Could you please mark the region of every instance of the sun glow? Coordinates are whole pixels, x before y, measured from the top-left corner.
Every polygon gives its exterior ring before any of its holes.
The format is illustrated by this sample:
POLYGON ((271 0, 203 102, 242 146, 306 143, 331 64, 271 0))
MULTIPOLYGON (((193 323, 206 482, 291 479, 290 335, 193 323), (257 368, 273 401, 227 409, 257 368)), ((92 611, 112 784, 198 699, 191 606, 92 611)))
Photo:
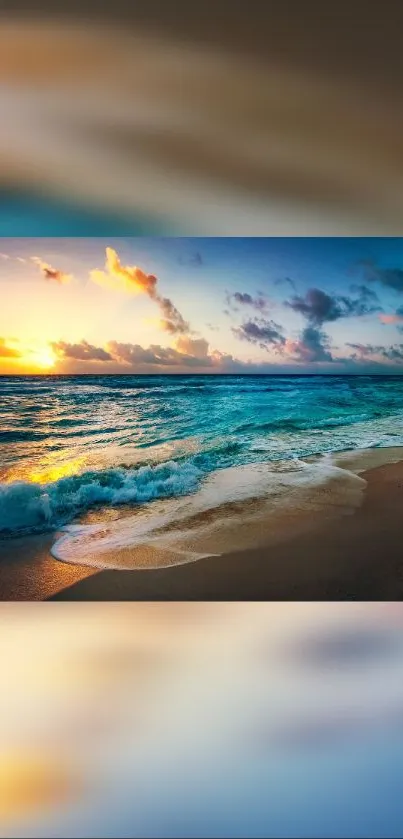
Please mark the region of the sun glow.
POLYGON ((29 362, 31 366, 36 367, 42 369, 48 369, 52 368, 55 364, 56 358, 52 350, 48 346, 40 349, 33 351, 29 358, 29 362))

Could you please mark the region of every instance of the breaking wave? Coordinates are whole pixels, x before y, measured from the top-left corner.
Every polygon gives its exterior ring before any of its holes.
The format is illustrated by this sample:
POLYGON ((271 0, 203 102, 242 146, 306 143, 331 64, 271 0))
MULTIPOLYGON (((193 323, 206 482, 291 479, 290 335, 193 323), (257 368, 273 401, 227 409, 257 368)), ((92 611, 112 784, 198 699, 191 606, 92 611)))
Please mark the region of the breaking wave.
POLYGON ((111 506, 146 502, 155 499, 188 494, 197 488, 201 472, 194 464, 187 462, 179 464, 173 460, 156 466, 142 466, 136 469, 116 468, 100 471, 92 471, 81 474, 62 478, 49 484, 30 483, 22 480, 7 484, 0 484, 0 533, 2 537, 49 530, 61 525, 90 509, 100 505, 111 506))

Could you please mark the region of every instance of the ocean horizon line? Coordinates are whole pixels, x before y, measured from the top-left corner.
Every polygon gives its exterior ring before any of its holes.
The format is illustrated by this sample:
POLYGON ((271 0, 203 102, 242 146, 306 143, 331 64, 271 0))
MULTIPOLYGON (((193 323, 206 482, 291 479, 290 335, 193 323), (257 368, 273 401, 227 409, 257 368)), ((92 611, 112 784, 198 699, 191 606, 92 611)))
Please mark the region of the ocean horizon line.
POLYGON ((403 372, 385 372, 381 373, 363 372, 316 372, 286 373, 282 372, 274 373, 238 373, 234 372, 206 373, 146 373, 142 372, 126 373, 32 373, 11 373, 13 374, 0 373, 0 379, 9 379, 44 378, 48 379, 69 378, 88 378, 95 377, 100 378, 133 377, 156 378, 177 378, 181 377, 192 378, 229 378, 234 377, 241 378, 276 378, 280 377, 297 378, 336 378, 340 377, 359 378, 402 378, 403 372))

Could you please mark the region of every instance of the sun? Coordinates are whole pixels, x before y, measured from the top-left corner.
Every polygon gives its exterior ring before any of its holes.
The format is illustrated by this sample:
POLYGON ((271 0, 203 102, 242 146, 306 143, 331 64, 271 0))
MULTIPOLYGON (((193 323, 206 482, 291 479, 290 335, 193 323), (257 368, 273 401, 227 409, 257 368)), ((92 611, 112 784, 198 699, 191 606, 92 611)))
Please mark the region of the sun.
POLYGON ((39 368, 44 369, 50 369, 54 366, 56 359, 54 354, 50 348, 42 348, 44 349, 39 349, 33 352, 30 360, 32 365, 39 368))

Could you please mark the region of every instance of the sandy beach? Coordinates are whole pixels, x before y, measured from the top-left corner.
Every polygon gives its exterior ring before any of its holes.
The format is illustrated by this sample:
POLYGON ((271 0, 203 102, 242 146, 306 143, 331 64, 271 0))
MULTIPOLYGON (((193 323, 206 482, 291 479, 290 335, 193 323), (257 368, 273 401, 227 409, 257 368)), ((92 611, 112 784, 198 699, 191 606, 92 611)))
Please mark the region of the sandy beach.
POLYGON ((401 527, 403 496, 403 462, 382 466, 363 473, 367 485, 363 505, 353 515, 322 522, 314 522, 307 532, 295 536, 292 531, 276 545, 207 558, 191 564, 150 571, 114 571, 102 572, 67 587, 52 598, 62 600, 222 600, 399 600, 403 594, 401 527))
POLYGON ((350 600, 399 600, 403 591, 401 567, 401 514, 403 494, 403 461, 370 468, 359 476, 365 480, 362 505, 348 515, 342 506, 330 515, 299 516, 286 513, 277 516, 276 525, 262 541, 261 532, 258 546, 207 557, 185 564, 137 570, 100 570, 91 567, 60 562, 49 555, 53 537, 33 537, 23 558, 17 558, 17 539, 2 543, 0 567, 0 587, 2 600, 82 600, 86 601, 153 600, 350 600))

